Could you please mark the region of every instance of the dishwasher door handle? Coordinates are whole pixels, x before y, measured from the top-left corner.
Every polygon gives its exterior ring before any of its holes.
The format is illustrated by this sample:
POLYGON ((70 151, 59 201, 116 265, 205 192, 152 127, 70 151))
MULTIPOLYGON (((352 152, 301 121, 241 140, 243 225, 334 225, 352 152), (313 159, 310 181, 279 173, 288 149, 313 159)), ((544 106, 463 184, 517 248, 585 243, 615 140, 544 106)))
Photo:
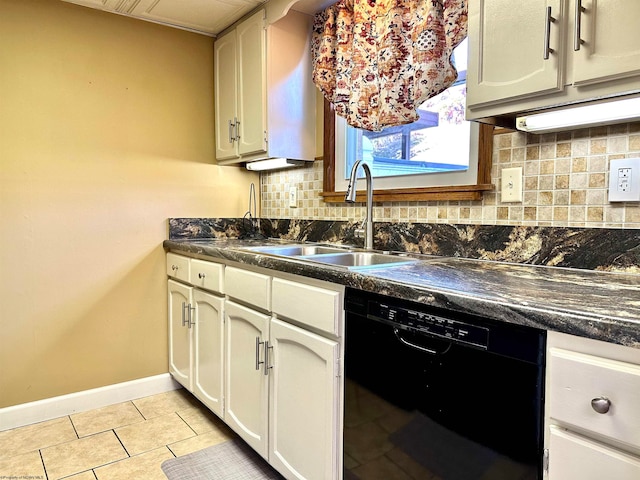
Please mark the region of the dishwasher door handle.
POLYGON ((433 355, 437 355, 438 353, 436 350, 430 349, 423 346, 412 343, 408 341, 400 335, 399 329, 397 328, 393 328, 393 331, 397 339, 403 344, 413 348, 433 355))

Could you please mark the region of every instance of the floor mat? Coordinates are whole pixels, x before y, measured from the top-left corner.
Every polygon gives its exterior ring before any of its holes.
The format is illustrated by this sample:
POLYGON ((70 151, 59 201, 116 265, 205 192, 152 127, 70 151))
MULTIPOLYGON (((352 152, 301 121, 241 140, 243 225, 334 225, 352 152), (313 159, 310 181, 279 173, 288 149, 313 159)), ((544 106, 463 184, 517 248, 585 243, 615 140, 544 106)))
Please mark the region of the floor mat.
POLYGON ((234 439, 196 452, 162 462, 161 468, 169 480, 280 480, 284 478, 273 469, 270 465, 242 440, 234 439))

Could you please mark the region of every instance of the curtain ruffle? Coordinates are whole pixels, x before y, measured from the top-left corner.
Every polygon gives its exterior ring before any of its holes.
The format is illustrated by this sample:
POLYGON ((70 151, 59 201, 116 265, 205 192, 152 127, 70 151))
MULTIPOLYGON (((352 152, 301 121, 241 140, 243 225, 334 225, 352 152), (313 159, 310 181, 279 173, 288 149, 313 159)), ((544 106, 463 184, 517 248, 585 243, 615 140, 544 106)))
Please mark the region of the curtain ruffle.
POLYGON ((312 43, 313 65, 313 80, 328 100, 333 103, 337 114, 345 118, 350 126, 372 131, 379 131, 386 127, 411 123, 418 119, 417 108, 426 100, 438 94, 453 84, 458 75, 450 59, 454 48, 465 38, 467 31, 467 0, 342 0, 315 15, 312 43))

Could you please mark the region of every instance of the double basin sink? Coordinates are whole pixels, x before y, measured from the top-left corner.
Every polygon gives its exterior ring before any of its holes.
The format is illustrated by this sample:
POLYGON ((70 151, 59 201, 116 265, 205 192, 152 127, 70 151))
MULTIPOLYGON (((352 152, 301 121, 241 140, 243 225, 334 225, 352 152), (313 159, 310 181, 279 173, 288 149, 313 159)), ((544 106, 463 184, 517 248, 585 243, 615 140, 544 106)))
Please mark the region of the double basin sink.
POLYGON ((242 248, 245 250, 261 254, 287 258, 291 258, 351 269, 380 268, 403 265, 417 261, 416 259, 389 252, 362 250, 332 246, 308 244, 301 245, 265 246, 242 248))

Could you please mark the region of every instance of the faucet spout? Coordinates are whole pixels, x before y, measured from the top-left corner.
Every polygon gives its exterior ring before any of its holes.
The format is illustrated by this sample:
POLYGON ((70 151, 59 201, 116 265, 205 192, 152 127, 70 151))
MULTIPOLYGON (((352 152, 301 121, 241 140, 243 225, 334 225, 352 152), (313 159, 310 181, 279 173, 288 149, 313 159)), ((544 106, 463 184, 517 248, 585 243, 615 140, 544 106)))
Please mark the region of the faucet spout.
POLYGON ((371 250, 373 249, 373 198, 372 177, 369 165, 361 160, 357 160, 354 164, 351 171, 350 179, 345 197, 345 201, 349 203, 354 203, 356 199, 356 193, 357 171, 359 166, 362 165, 366 179, 366 216, 364 224, 365 226, 365 248, 371 250))

